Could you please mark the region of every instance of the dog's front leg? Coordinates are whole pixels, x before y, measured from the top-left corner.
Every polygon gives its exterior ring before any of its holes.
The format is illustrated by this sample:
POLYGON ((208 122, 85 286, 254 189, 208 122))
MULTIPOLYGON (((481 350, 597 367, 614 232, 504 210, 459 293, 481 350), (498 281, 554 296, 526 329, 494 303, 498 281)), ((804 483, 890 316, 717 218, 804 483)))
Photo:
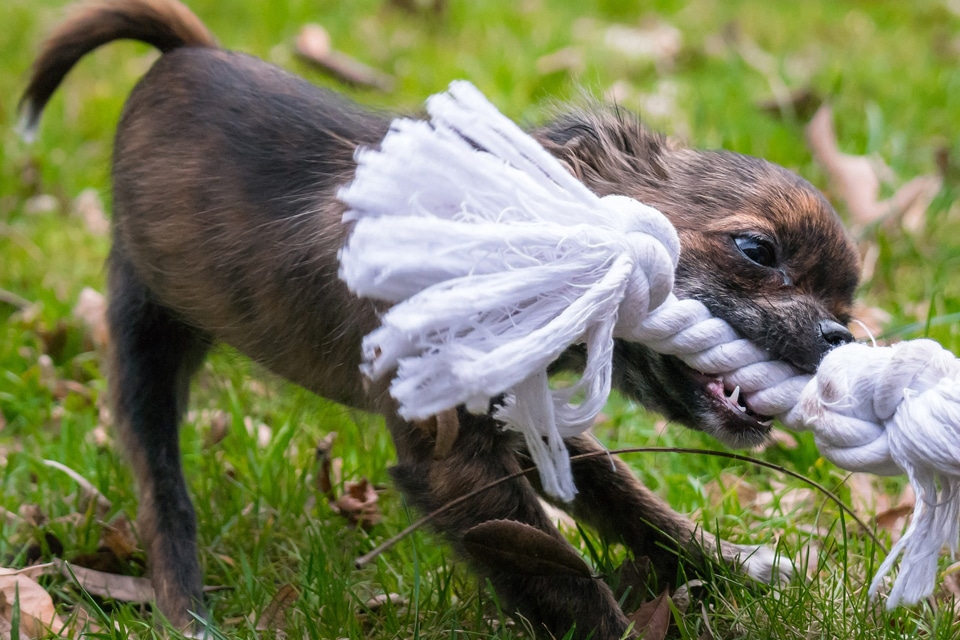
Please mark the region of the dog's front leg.
MULTIPOLYGON (((387 420, 397 447, 399 463, 393 471, 394 479, 405 494, 423 513, 429 513, 449 502, 484 485, 521 469, 515 450, 516 438, 506 433, 491 417, 471 415, 461 411, 457 439, 444 457, 435 456, 435 442, 422 428, 396 418, 387 420)), ((575 625, 575 637, 611 640, 622 638, 629 624, 609 589, 600 579, 562 575, 531 575, 520 570, 510 571, 473 558, 472 563, 481 575, 490 581, 508 613, 517 612, 531 622, 538 631, 548 637, 563 637, 575 625)), ((552 524, 540 506, 535 492, 527 479, 519 478, 498 485, 437 516, 431 524, 464 556, 463 535, 476 525, 493 520, 512 520, 533 526, 564 544, 568 544, 552 524)))
MULTIPOLYGON (((676 512, 638 480, 625 463, 613 455, 597 455, 573 463, 572 468, 578 493, 572 506, 560 505, 571 510, 574 516, 591 524, 606 540, 623 543, 638 557, 648 557, 659 576, 669 582, 676 576, 678 562, 686 560, 696 565, 712 559, 720 559, 738 568, 755 580, 768 583, 784 582, 791 577, 793 568, 788 559, 779 559, 770 548, 733 544, 697 528, 690 520, 676 512)), ((571 455, 602 452, 600 445, 590 436, 584 435, 564 440, 571 455)))

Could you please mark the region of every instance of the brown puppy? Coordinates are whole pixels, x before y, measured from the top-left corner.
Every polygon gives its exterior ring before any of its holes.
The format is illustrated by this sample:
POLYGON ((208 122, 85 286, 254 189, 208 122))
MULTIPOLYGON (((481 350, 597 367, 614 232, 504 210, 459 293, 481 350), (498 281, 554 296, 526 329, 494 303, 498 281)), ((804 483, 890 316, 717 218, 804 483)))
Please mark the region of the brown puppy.
MULTIPOLYGON (((69 69, 86 53, 114 39, 131 38, 150 43, 165 52, 130 95, 118 128, 114 159, 114 244, 109 263, 112 398, 116 419, 140 482, 140 531, 146 540, 159 607, 176 625, 190 622, 188 611, 202 608, 194 513, 181 472, 177 433, 191 378, 212 343, 225 341, 287 379, 330 399, 385 416, 397 448, 396 483, 425 512, 528 464, 519 442, 488 417, 461 413, 458 440, 437 460, 431 432, 399 419, 382 385, 368 386, 359 373, 360 339, 378 324, 376 305, 352 296, 338 278, 337 252, 347 236, 334 190, 353 176, 355 148, 379 143, 390 122, 257 59, 219 49, 200 21, 175 0, 115 0, 81 6, 43 45, 21 105, 31 126, 69 69)), ((844 328, 857 280, 857 256, 829 205, 810 185, 782 168, 739 154, 673 148, 622 113, 602 110, 565 114, 534 134, 595 192, 628 194, 663 211, 679 229, 683 247, 675 290, 680 297, 695 296, 739 331, 780 358, 811 372, 828 349, 851 338, 844 328)), ((715 550, 762 580, 773 578, 770 552, 747 558, 748 548, 695 539, 693 526, 659 501, 618 460, 613 469, 605 457, 573 466, 579 494, 571 509, 607 536, 650 558, 669 576, 681 554, 696 560, 715 550)), ((769 430, 768 420, 731 401, 710 378, 635 344, 619 343, 616 352, 616 384, 620 391, 675 420, 737 446, 757 445, 769 430)), ((558 637, 576 623, 580 636, 619 638, 628 624, 605 583, 588 578, 527 575, 475 562, 476 569, 490 580, 505 604, 558 637)), ((465 532, 479 523, 503 517, 531 524, 562 541, 539 505, 529 479, 504 484, 441 516, 434 524, 458 551, 465 532)), ((573 455, 598 448, 587 437, 567 442, 573 455)), ((576 349, 559 366, 576 362, 576 349)))

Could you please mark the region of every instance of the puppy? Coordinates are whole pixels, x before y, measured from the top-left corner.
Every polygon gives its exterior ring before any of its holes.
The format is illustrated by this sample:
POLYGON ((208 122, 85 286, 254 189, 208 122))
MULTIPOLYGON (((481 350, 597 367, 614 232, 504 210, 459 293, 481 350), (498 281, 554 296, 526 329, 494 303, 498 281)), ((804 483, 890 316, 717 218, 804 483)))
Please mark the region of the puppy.
MULTIPOLYGON (((21 103, 26 123, 35 127, 47 101, 73 65, 88 52, 115 39, 140 39, 164 53, 129 96, 117 131, 113 164, 113 246, 109 261, 110 390, 116 420, 140 487, 139 527, 146 543, 159 607, 175 625, 188 625, 191 611, 202 611, 195 517, 180 467, 178 426, 188 399, 189 380, 214 342, 226 342, 278 374, 328 399, 384 415, 397 449, 396 484, 417 507, 427 513, 476 487, 529 465, 521 443, 489 417, 459 413, 458 439, 437 456, 434 431, 400 420, 383 384, 366 382, 359 372, 361 338, 378 325, 378 304, 355 298, 338 278, 337 254, 347 235, 335 189, 352 178, 356 148, 377 145, 391 122, 253 57, 220 49, 202 23, 176 0, 108 0, 80 6, 44 43, 21 103)), ((827 349, 852 339, 845 329, 858 274, 858 256, 829 205, 815 189, 794 174, 761 160, 727 152, 675 148, 618 110, 568 112, 533 134, 597 195, 626 194, 662 210, 679 230, 682 246, 675 291, 681 297, 695 297, 775 357, 812 372, 827 349)), ((681 556, 695 563, 716 552, 757 578, 771 581, 772 554, 695 536, 695 529, 638 482, 621 462, 595 457, 572 467, 579 493, 570 510, 612 540, 624 542, 635 554, 649 556, 663 575, 672 575, 681 556)), ((731 397, 716 381, 639 345, 620 342, 615 352, 615 383, 621 392, 681 424, 706 431, 732 446, 758 445, 769 431, 769 420, 731 397)), ((598 579, 532 575, 473 560, 477 572, 491 581, 502 602, 557 638, 576 625, 578 637, 619 638, 629 625, 608 587, 598 579)), ((538 504, 535 477, 505 483, 438 517, 433 524, 459 552, 465 532, 481 522, 506 518, 531 525, 564 542, 538 504)), ((589 437, 568 440, 571 455, 597 450, 589 437)), ((557 366, 577 362, 573 349, 557 366)))

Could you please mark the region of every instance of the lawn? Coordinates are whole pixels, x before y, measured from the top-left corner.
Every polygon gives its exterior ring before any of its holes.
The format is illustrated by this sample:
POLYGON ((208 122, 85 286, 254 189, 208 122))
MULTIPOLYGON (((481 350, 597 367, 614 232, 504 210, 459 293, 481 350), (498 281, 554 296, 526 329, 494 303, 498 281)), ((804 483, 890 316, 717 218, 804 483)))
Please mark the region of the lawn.
MULTIPOLYGON (((855 232, 866 263, 858 316, 883 340, 930 336, 960 354, 960 127, 960 4, 955 0, 907 2, 698 2, 602 0, 451 0, 440 14, 429 3, 362 0, 343 2, 192 0, 189 4, 226 47, 257 55, 374 107, 412 111, 455 78, 468 78, 508 115, 529 125, 542 121, 563 102, 583 101, 585 96, 616 101, 688 144, 761 156, 795 170, 825 191, 855 232), (905 211, 870 220, 847 197, 864 183, 844 186, 814 158, 804 133, 817 103, 830 102, 839 149, 879 166, 881 202, 918 176, 930 187, 905 211), (295 37, 305 23, 323 24, 339 50, 393 76, 391 92, 352 88, 317 71, 294 54, 295 37)), ((0 303, 0 567, 63 559, 137 576, 145 570, 135 537, 113 535, 137 512, 134 485, 110 429, 98 336, 76 307, 85 288, 102 293, 109 241, 101 226, 110 209, 109 168, 112 135, 124 98, 157 55, 140 44, 114 43, 83 60, 56 94, 31 145, 15 134, 17 99, 42 36, 64 14, 64 1, 4 0, 0 10, 0 303), (101 495, 98 503, 76 479, 43 461, 52 459, 74 470, 101 495)), ((199 515, 201 556, 212 614, 224 637, 256 637, 280 626, 288 636, 322 638, 530 637, 434 536, 422 529, 359 571, 352 561, 417 518, 389 482, 392 446, 380 419, 327 403, 267 375, 228 349, 220 348, 197 377, 182 441, 187 476, 199 515), (326 477, 315 450, 331 431, 334 493, 365 478, 378 488, 379 523, 360 528, 338 513, 318 484, 326 477), (383 606, 372 600, 395 593, 383 606)), ((848 515, 805 483, 777 471, 714 456, 660 452, 627 456, 639 476, 678 509, 734 542, 771 545, 799 563, 802 577, 773 592, 716 567, 686 607, 674 606, 669 638, 957 638, 957 566, 942 558, 943 588, 926 604, 889 612, 867 599, 866 586, 885 554, 848 515)), ((889 545, 905 524, 896 508, 910 501, 902 480, 849 475, 821 459, 809 435, 784 436, 751 456, 791 469, 835 491, 889 545)), ((110 637, 162 635, 148 605, 92 597, 61 576, 40 578, 73 635, 83 628, 110 637)), ((595 432, 610 447, 653 446, 721 449, 720 445, 614 396, 595 432)), ((599 573, 610 573, 625 555, 565 521, 561 525, 599 573)))

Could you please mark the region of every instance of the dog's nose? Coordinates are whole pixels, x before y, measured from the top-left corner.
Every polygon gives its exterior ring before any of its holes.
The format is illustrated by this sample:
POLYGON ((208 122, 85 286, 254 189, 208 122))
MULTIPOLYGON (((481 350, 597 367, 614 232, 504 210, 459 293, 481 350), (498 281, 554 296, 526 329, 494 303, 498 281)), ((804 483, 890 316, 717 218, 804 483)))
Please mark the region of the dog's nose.
POLYGON ((824 352, 834 348, 854 341, 853 335, 842 325, 837 322, 830 320, 820 320, 818 327, 822 341, 826 343, 824 352))

